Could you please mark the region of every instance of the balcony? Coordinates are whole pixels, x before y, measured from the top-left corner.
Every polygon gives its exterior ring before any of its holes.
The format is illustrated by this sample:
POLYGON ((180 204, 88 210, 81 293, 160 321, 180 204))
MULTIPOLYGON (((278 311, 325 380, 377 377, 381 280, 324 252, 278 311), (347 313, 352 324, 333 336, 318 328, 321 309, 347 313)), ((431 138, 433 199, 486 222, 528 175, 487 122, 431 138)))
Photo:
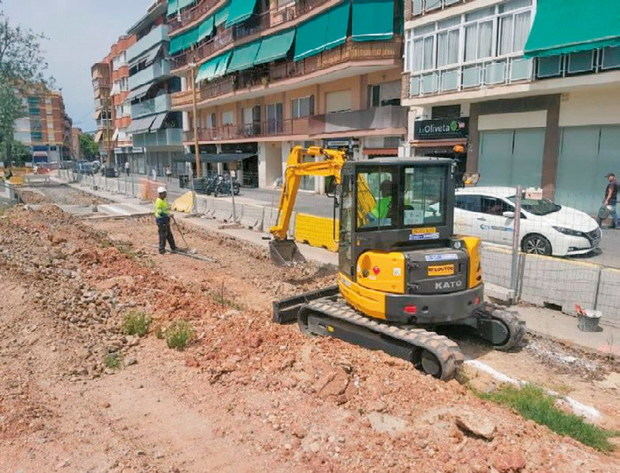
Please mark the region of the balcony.
MULTIPOLYGON (((202 45, 193 52, 187 52, 177 56, 173 60, 175 69, 184 67, 191 62, 194 57, 201 61, 236 41, 262 32, 286 23, 291 22, 308 13, 312 10, 332 1, 333 0, 306 0, 297 2, 256 15, 241 24, 218 32, 213 40, 202 45)), ((171 25, 171 32, 200 18, 199 14, 193 20, 184 22, 181 26, 175 27, 171 25)), ((193 9, 200 9, 203 4, 209 4, 212 0, 207 0, 193 9)))
POLYGON ((127 58, 129 62, 138 57, 143 53, 151 49, 158 44, 165 41, 168 41, 168 25, 160 25, 154 29, 129 48, 127 51, 127 58))
POLYGON ((131 114, 132 118, 136 118, 157 113, 165 112, 170 110, 171 102, 170 95, 166 94, 163 94, 152 99, 136 104, 131 105, 131 114))
POLYGON ((219 0, 199 0, 196 6, 192 8, 184 10, 179 14, 168 19, 168 23, 171 32, 179 29, 200 19, 208 12, 214 8, 219 2, 219 0))
POLYGON ((558 56, 553 56, 535 59, 525 58, 519 55, 500 58, 493 58, 480 62, 465 64, 454 67, 445 67, 441 69, 422 73, 411 73, 408 83, 409 89, 405 95, 411 97, 418 97, 470 90, 474 90, 479 88, 506 85, 514 83, 536 81, 545 79, 558 78, 591 73, 599 73, 620 68, 620 47, 610 47, 602 49, 581 52, 558 56))
MULTIPOLYGON (((468 0, 413 0, 412 9, 412 15, 416 16, 437 11, 445 8, 459 3, 463 3, 468 0)), ((407 1, 412 1, 410 0, 404 0, 407 1)))
POLYGON ((132 90, 140 86, 151 82, 163 76, 170 76, 170 63, 166 60, 162 60, 157 62, 129 77, 129 89, 132 90))
MULTIPOLYGON (((270 64, 260 68, 255 68, 228 75, 218 80, 208 83, 197 92, 197 99, 199 103, 228 94, 240 95, 258 88, 262 89, 275 88, 280 82, 301 77, 342 64, 349 62, 361 61, 400 60, 402 44, 400 37, 390 41, 360 42, 349 41, 341 46, 297 62, 291 61, 270 64)), ((172 107, 178 109, 191 106, 192 102, 192 90, 172 94, 172 107)))
POLYGON ((157 132, 151 133, 133 134, 133 145, 136 147, 169 146, 173 146, 175 145, 182 146, 183 130, 176 128, 160 129, 157 132))
MULTIPOLYGON (((284 136, 301 136, 305 138, 318 137, 335 133, 347 133, 362 130, 396 130, 400 133, 406 133, 407 123, 407 108, 399 106, 384 106, 355 111, 337 112, 294 119, 276 120, 270 120, 242 125, 224 125, 220 127, 199 129, 198 134, 199 141, 213 141, 238 140, 284 136)), ((186 132, 184 138, 186 142, 191 142, 194 138, 193 132, 186 132)))

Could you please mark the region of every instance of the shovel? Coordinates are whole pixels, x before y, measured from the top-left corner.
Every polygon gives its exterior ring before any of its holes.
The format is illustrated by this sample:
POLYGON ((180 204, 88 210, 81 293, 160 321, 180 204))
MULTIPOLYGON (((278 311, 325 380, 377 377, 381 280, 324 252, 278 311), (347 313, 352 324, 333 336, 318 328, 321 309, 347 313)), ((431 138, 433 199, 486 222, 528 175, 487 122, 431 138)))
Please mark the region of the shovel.
POLYGON ((198 252, 194 249, 189 248, 189 245, 185 237, 185 236, 181 230, 180 226, 176 220, 174 216, 172 216, 172 221, 174 222, 176 229, 181 236, 186 248, 185 250, 179 250, 177 247, 177 251, 179 251, 190 254, 195 254, 198 252))

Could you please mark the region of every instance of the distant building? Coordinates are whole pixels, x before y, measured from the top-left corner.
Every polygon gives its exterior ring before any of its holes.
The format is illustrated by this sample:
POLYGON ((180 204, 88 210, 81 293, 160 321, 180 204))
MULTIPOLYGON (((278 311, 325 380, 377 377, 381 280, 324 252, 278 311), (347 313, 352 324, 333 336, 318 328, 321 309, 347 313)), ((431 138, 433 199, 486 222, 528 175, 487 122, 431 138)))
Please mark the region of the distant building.
POLYGON ((34 94, 23 94, 23 101, 26 115, 16 121, 15 126, 14 139, 22 143, 31 150, 34 163, 43 163, 56 164, 63 160, 71 160, 71 146, 70 139, 72 122, 66 113, 63 98, 61 92, 53 91, 47 91, 34 94))
POLYGON ((168 53, 169 41, 167 19, 167 2, 161 0, 154 3, 142 18, 128 30, 128 34, 135 35, 137 41, 127 52, 127 60, 129 64, 129 94, 127 99, 131 104, 131 113, 132 121, 129 130, 133 137, 134 151, 138 151, 133 156, 133 168, 135 172, 149 173, 154 169, 160 175, 164 174, 165 168, 169 166, 176 170, 175 163, 183 160, 184 151, 182 143, 182 119, 181 112, 171 112, 171 94, 180 90, 180 79, 172 75, 168 53))
POLYGON ((567 2, 560 0, 405 0, 405 61, 403 86, 403 104, 409 107, 409 138, 405 154, 457 157, 463 171, 480 174, 480 185, 542 187, 545 195, 561 203, 594 213, 600 206, 605 173, 620 172, 620 33, 617 20, 620 15, 620 2, 613 0, 594 2, 567 2))
POLYGON ((82 159, 81 152, 80 137, 82 134, 82 129, 75 127, 71 127, 71 147, 72 159, 77 160, 82 159))
POLYGON ((116 165, 120 165, 130 158, 134 151, 131 135, 128 130, 131 123, 131 115, 130 106, 127 100, 129 89, 128 83, 129 71, 127 59, 127 51, 135 42, 137 38, 133 35, 127 35, 119 38, 117 42, 111 46, 109 54, 100 62, 95 64, 91 69, 95 102, 95 118, 97 122, 97 132, 94 139, 99 145, 102 156, 107 156, 109 151, 111 156, 110 163, 116 165))

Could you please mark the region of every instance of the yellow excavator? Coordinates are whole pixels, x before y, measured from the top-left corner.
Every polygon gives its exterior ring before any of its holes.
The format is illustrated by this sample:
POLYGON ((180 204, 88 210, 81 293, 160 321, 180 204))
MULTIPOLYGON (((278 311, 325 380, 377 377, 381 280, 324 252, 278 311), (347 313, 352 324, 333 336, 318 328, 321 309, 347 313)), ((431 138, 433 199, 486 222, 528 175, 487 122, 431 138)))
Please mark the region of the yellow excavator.
POLYGON ((283 324, 297 322, 302 332, 313 335, 329 336, 408 360, 423 372, 444 380, 452 379, 464 358, 457 344, 448 338, 433 331, 444 326, 458 326, 471 330, 498 349, 508 350, 520 345, 525 332, 524 323, 513 313, 484 302, 479 238, 453 234, 454 189, 452 160, 441 158, 346 160, 347 152, 316 147, 294 147, 288 158, 277 222, 271 229, 270 254, 276 265, 290 265, 305 261, 294 241, 286 238, 302 176, 332 176, 337 190, 334 194, 334 217, 339 208, 339 257, 337 285, 291 297, 274 303, 274 321, 283 324))

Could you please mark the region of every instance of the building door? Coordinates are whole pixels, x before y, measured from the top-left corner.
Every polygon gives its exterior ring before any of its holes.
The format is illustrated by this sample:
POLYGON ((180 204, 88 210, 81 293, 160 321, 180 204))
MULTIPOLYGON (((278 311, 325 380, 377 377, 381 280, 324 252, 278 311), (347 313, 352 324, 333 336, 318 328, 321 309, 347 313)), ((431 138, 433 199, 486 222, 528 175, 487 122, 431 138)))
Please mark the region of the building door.
POLYGON ((558 204, 577 208, 591 214, 596 213, 602 202, 605 187, 607 183, 604 177, 607 173, 612 172, 619 174, 620 126, 587 126, 585 127, 571 127, 563 128, 561 132, 560 148, 556 184, 555 200, 558 204))
POLYGON ((544 147, 545 130, 541 128, 531 129, 503 130, 484 131, 480 132, 480 143, 479 164, 480 180, 479 185, 494 186, 507 186, 540 187, 542 182, 542 167, 544 147))

